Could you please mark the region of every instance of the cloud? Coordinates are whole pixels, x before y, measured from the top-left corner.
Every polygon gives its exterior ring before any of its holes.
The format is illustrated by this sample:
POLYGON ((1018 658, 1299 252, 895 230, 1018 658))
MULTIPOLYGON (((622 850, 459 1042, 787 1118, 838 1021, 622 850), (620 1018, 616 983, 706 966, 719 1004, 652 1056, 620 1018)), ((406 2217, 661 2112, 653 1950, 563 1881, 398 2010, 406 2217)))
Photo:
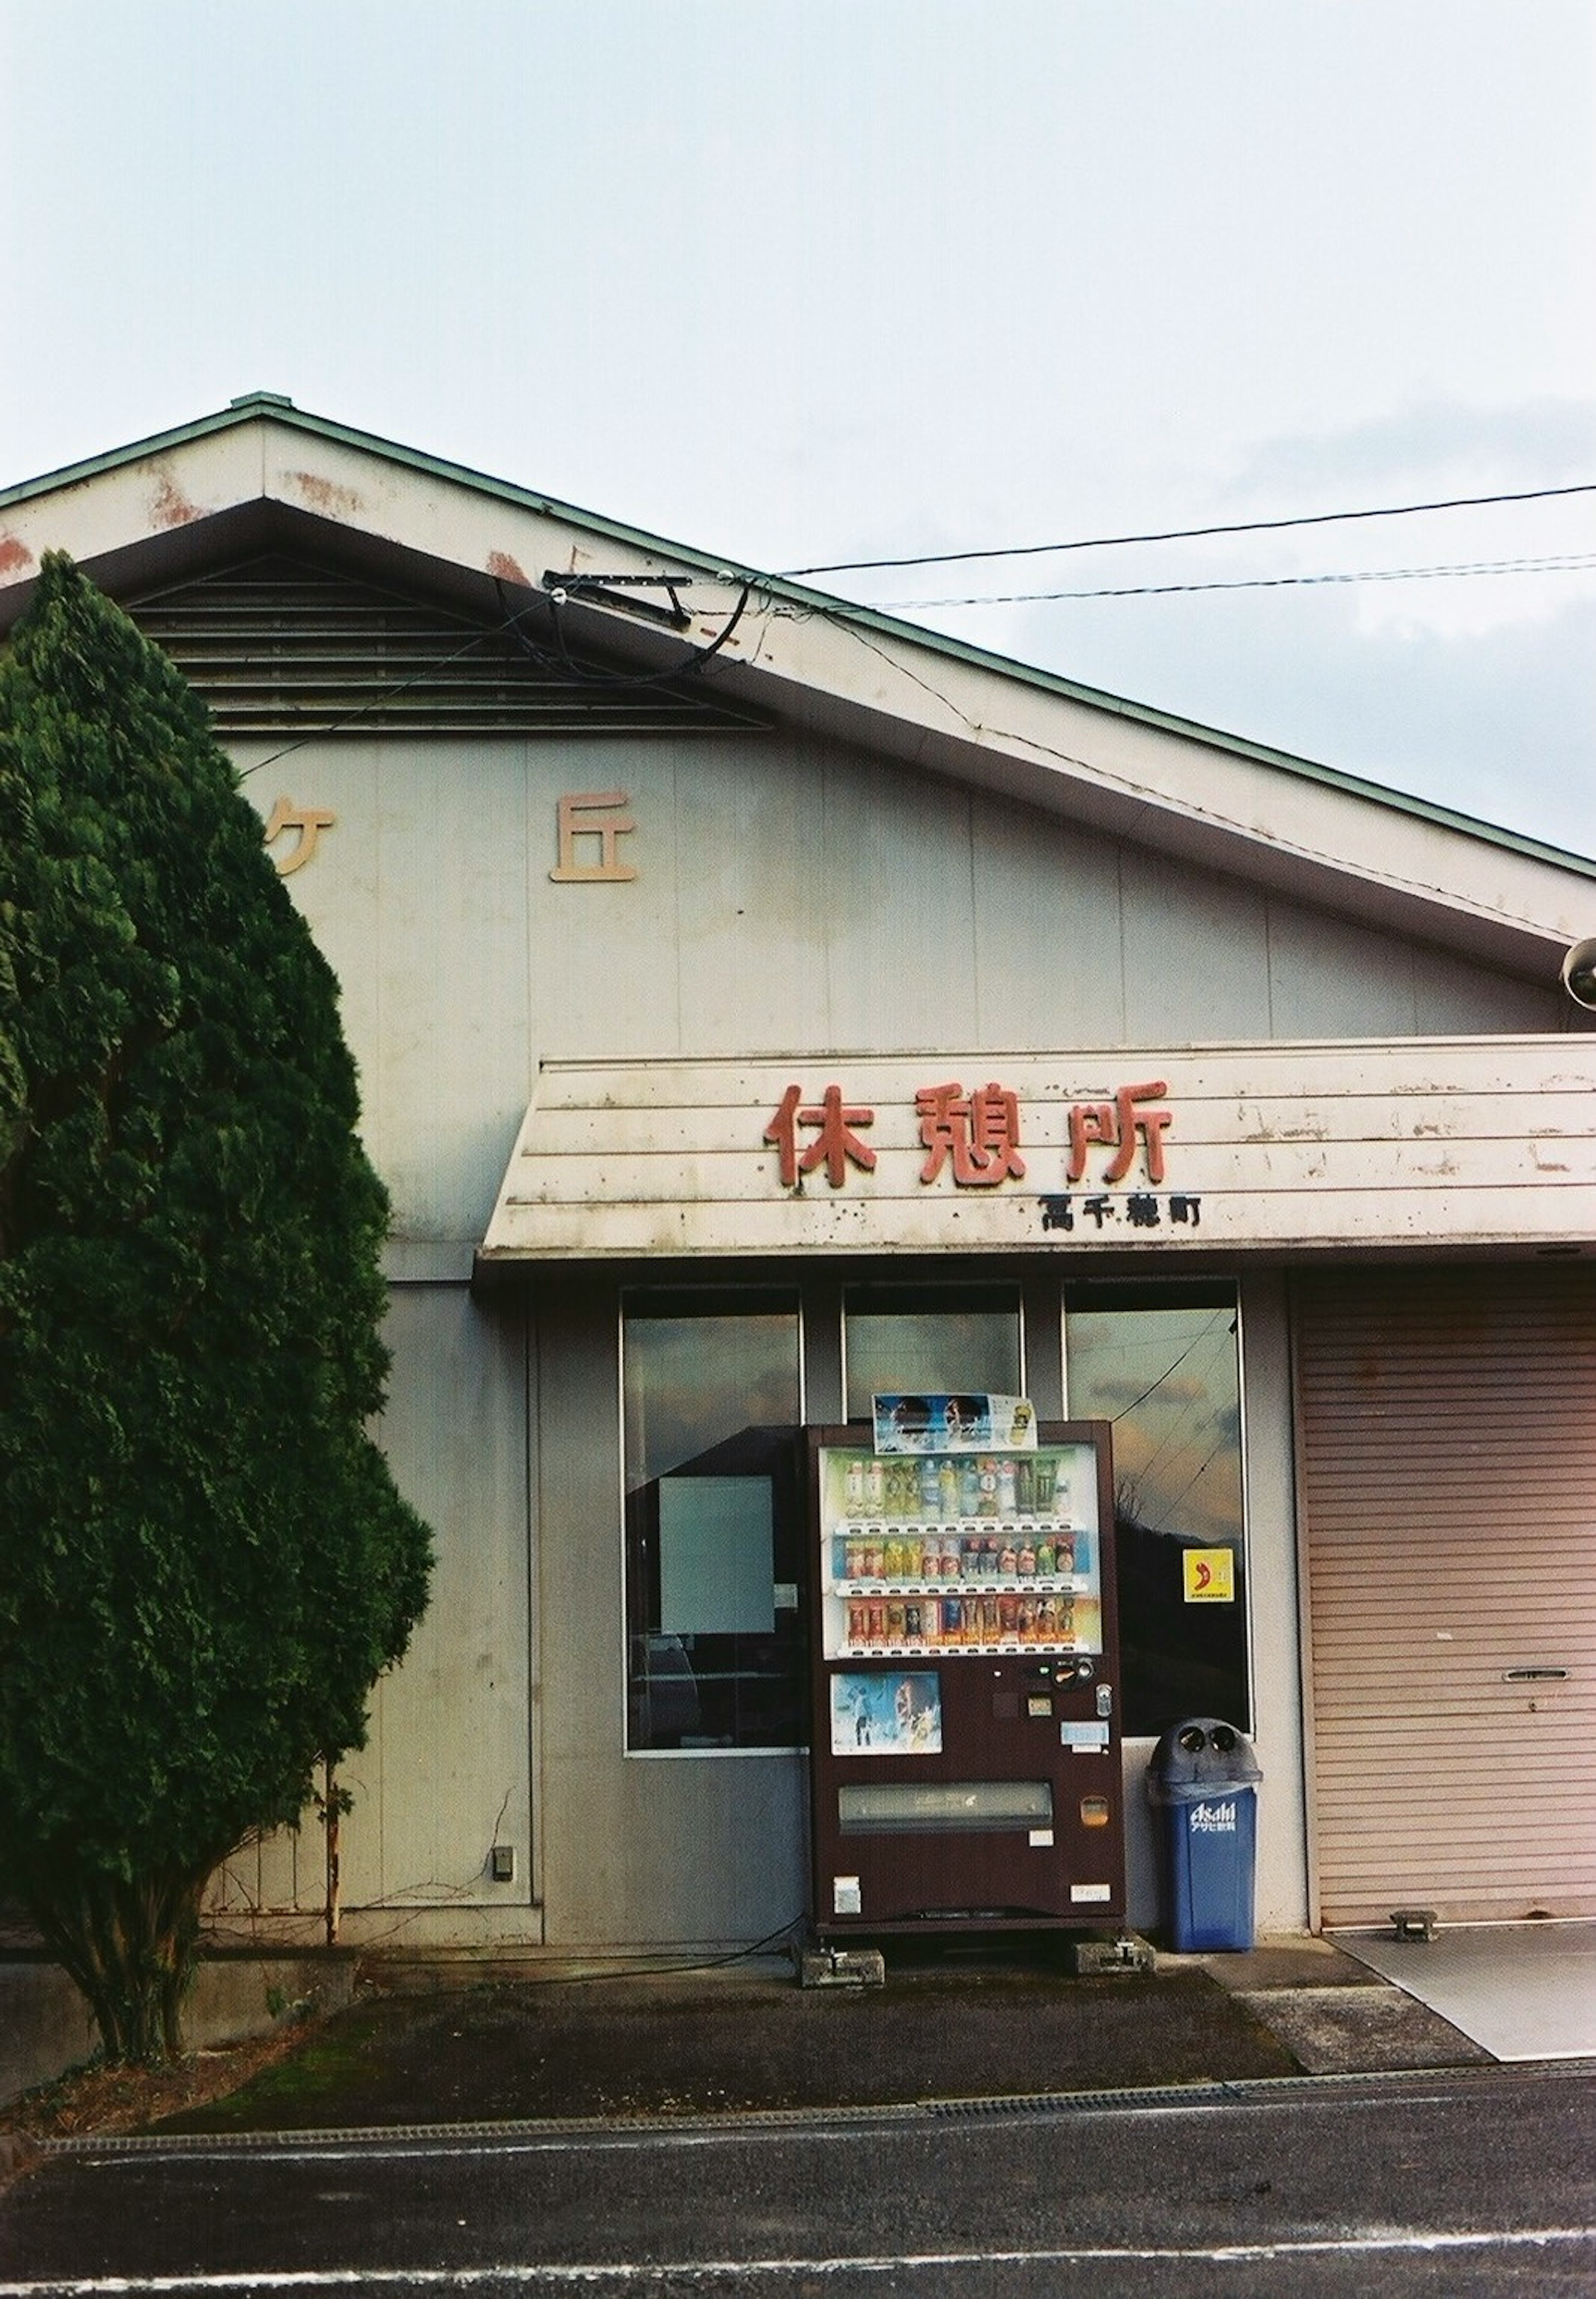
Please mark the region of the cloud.
POLYGON ((1542 617, 1464 633, 1363 618, 1354 590, 1332 589, 1083 602, 1026 610, 1017 653, 1115 694, 1311 759, 1584 854, 1596 852, 1596 595, 1566 595, 1542 617))
POLYGON ((1356 508, 1365 489, 1389 489, 1394 499, 1414 494, 1482 493, 1596 481, 1596 401, 1544 396, 1507 406, 1477 406, 1438 397, 1336 429, 1264 440, 1243 456, 1219 492, 1232 505, 1295 502, 1299 507, 1356 508))
POLYGON ((1151 1396, 1145 1374, 1102 1377, 1091 1383, 1093 1400, 1100 1407, 1124 1408, 1144 1398, 1162 1406, 1186 1405, 1207 1398, 1211 1385, 1202 1378, 1170 1374, 1156 1383, 1151 1396))

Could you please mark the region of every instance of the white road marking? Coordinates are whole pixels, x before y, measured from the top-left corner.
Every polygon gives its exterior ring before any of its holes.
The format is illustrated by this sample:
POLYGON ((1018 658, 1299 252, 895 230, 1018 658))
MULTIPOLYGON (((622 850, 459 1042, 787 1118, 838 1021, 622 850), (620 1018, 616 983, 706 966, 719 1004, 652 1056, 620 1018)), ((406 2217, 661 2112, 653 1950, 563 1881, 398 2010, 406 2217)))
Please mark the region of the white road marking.
POLYGON ((1398 2230, 1339 2238, 1309 2238, 1207 2246, 1098 2246, 746 2260, 705 2260, 663 2262, 603 2262, 409 2269, 313 2269, 140 2277, 95 2277, 0 2281, 0 2299, 158 2299, 158 2295, 403 2286, 442 2291, 466 2290, 494 2283, 591 2285, 606 2278, 641 2286, 696 2278, 880 2274, 998 2265, 1020 2267, 1181 2263, 1267 2263, 1304 2259, 1536 2249, 1596 2242, 1596 2224, 1583 2227, 1454 2231, 1398 2230))

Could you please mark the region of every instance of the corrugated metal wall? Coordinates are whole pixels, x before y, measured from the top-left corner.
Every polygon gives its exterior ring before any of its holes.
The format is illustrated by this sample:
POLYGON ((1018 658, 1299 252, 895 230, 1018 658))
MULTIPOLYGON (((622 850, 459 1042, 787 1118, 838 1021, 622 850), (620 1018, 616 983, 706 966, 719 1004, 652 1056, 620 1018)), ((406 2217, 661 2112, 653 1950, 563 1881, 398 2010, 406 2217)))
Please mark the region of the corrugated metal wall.
POLYGON ((1295 1320, 1311 1632, 1315 1827, 1320 1920, 1327 1925, 1384 1922, 1398 1905, 1432 1906, 1451 1921, 1596 1913, 1596 1282, 1586 1266, 1534 1266, 1351 1272, 1301 1280, 1295 1290, 1295 1320), (1532 1669, 1566 1669, 1566 1679, 1515 1675, 1532 1669))

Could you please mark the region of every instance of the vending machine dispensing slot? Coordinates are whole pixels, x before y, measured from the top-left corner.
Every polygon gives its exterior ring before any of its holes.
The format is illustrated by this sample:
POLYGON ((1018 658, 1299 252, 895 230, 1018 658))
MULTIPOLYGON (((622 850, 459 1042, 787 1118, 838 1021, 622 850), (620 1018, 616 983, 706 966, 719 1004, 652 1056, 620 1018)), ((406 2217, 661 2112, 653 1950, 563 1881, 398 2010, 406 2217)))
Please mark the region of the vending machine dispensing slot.
POLYGON ((1125 1913, 1110 1425, 1101 1422, 1037 1424, 1023 1399, 877 1398, 875 1421, 810 1432, 810 1540, 814 1697, 811 1770, 814 1922, 819 1935, 964 1929, 1099 1928, 1121 1922, 1125 1913))

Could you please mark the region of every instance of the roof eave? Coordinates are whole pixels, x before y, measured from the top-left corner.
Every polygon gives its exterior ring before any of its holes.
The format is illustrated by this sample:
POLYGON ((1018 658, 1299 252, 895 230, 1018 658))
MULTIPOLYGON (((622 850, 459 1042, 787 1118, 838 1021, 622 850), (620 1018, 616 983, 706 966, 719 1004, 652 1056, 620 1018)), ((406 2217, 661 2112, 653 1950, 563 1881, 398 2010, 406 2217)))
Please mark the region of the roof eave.
MULTIPOLYGON (((1145 837, 1243 876, 1255 869, 1310 899, 1333 901, 1337 883, 1406 910, 1409 931, 1449 917, 1434 938, 1454 942, 1471 919, 1485 938, 1480 956, 1539 972, 1544 953, 1596 925, 1595 861, 1294 755, 1101 691, 805 586, 609 520, 558 500, 300 410, 276 394, 257 392, 199 419, 0 492, 0 621, 21 603, 51 525, 84 564, 126 564, 187 529, 190 545, 269 505, 320 520, 347 542, 431 558, 492 592, 495 581, 536 592, 551 566, 631 573, 674 569, 720 585, 716 609, 697 610, 694 636, 707 643, 744 583, 755 587, 760 611, 719 660, 730 685, 782 693, 792 714, 882 743, 899 757, 1029 800, 1076 808, 1110 831, 1145 837), (319 444, 322 456, 296 462, 284 436, 319 444), (72 511, 60 523, 41 519, 46 502, 72 511)), ((632 620, 587 602, 579 610, 614 640, 651 646, 632 620)))

